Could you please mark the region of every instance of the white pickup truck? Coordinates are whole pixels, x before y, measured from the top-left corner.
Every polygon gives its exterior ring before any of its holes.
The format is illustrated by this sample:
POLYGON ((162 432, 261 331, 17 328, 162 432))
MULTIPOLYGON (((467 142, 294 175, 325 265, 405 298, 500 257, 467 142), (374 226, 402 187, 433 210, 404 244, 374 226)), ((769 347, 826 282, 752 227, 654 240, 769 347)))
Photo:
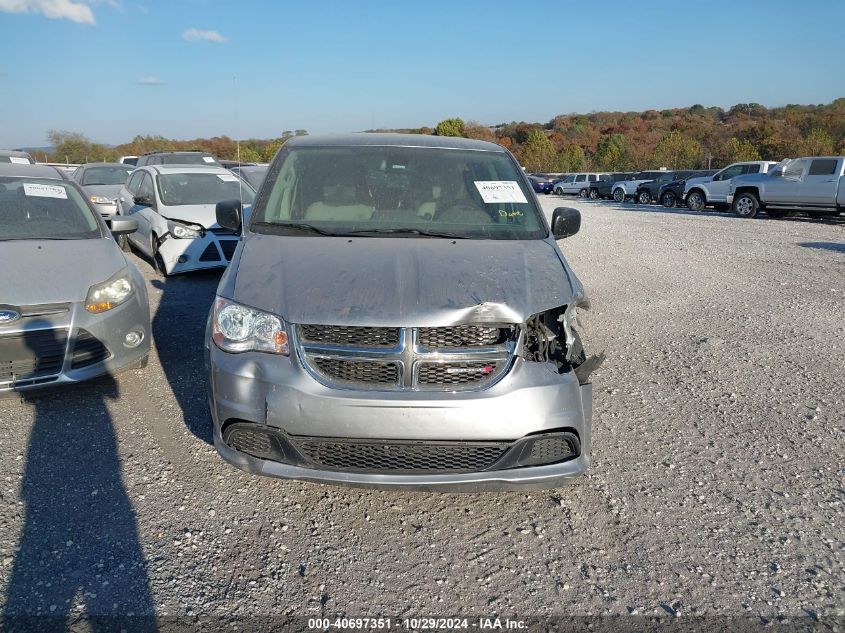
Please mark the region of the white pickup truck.
POLYGON ((684 192, 684 199, 689 209, 695 211, 702 211, 708 206, 712 206, 719 210, 727 210, 729 204, 726 199, 731 179, 741 175, 750 174, 765 173, 778 163, 771 161, 746 161, 731 164, 711 176, 707 177, 691 178, 686 181, 684 192))
POLYGON ((732 180, 726 199, 738 217, 749 218, 756 216, 759 210, 764 210, 769 217, 780 218, 792 211, 805 212, 812 216, 835 215, 845 214, 845 157, 805 157, 783 162, 769 172, 737 177, 732 180))

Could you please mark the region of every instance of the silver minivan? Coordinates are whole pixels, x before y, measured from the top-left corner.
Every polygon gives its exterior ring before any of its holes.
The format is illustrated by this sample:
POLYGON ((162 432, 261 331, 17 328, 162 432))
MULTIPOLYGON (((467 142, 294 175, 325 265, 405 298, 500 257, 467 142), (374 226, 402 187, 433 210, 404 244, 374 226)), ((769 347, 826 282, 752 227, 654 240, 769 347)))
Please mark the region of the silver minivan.
POLYGON ((531 186, 513 156, 496 144, 466 139, 416 135, 364 134, 336 137, 298 137, 287 142, 271 164, 245 227, 238 199, 217 204, 217 223, 243 235, 220 285, 207 325, 206 354, 215 447, 226 460, 247 471, 263 475, 360 486, 456 489, 495 489, 525 486, 552 487, 587 470, 590 458, 592 395, 590 376, 604 356, 587 357, 579 335, 581 309, 589 307, 584 290, 555 241, 577 233, 581 219, 576 209, 556 208, 549 226, 531 186))

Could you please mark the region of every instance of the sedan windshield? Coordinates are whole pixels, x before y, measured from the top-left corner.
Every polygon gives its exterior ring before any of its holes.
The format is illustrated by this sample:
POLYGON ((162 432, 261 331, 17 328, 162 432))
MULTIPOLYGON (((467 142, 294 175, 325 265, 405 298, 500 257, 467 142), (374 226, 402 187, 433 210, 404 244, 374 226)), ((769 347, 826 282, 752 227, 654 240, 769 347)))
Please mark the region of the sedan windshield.
POLYGON ((89 167, 84 169, 81 182, 82 186, 91 185, 116 185, 123 184, 133 169, 133 166, 121 165, 110 165, 106 166, 89 167))
POLYGON ((254 191, 250 186, 233 174, 229 173, 179 173, 173 174, 160 175, 156 178, 162 202, 168 206, 214 204, 227 199, 241 199, 244 205, 252 204, 254 197, 254 191))
POLYGON ((54 180, 11 177, 0 177, 0 241, 30 239, 88 239, 101 237, 99 225, 94 214, 73 186, 54 180))
POLYGON ((326 147, 290 149, 278 170, 266 202, 254 211, 251 229, 260 233, 308 235, 361 235, 369 237, 423 237, 493 239, 538 239, 548 236, 531 190, 519 168, 504 152, 477 151, 424 147, 370 146, 326 147))

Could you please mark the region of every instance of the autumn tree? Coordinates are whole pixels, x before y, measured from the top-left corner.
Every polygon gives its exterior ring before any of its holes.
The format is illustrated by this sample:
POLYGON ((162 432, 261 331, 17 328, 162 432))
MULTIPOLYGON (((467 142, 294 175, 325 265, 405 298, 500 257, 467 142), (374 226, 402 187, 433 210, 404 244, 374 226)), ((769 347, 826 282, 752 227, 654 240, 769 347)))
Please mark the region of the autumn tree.
POLYGON ((439 136, 464 137, 464 121, 459 118, 451 118, 440 121, 435 128, 435 135, 439 136))
POLYGON ((526 141, 517 155, 522 165, 529 171, 550 171, 555 169, 557 156, 554 146, 546 134, 541 129, 535 129, 530 132, 526 141))
POLYGON ((813 128, 799 145, 800 151, 797 153, 806 156, 819 156, 832 155, 834 152, 833 140, 827 132, 819 128, 813 128))
POLYGON ((662 138, 655 148, 652 159, 656 166, 665 166, 671 169, 693 168, 699 166, 702 153, 701 146, 697 140, 683 136, 678 130, 674 130, 662 138))
POLYGON ((599 139, 597 149, 595 155, 595 160, 599 168, 610 171, 617 171, 626 169, 630 167, 630 160, 627 137, 623 134, 617 133, 605 135, 599 139))
POLYGON ((746 140, 742 140, 732 137, 728 143, 728 163, 747 161, 760 160, 760 154, 752 143, 746 140))

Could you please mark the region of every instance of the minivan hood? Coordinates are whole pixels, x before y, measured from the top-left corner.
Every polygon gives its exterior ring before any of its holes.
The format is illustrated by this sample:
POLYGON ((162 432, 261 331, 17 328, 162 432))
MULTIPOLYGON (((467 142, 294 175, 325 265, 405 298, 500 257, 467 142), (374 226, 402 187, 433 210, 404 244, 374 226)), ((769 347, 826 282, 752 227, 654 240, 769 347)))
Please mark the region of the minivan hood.
POLYGON ((13 240, 0 243, 0 268, 3 272, 3 290, 0 296, 0 303, 15 306, 49 303, 82 302, 86 297, 88 289, 93 285, 105 281, 127 265, 125 258, 114 242, 108 239, 83 239, 79 240, 13 240))
POLYGON ((204 228, 208 228, 217 227, 216 212, 216 205, 212 204, 200 204, 196 205, 162 206, 158 212, 165 218, 194 224, 198 224, 204 228))
POLYGON ((420 327, 475 322, 500 323, 521 323, 532 314, 570 303, 574 295, 568 274, 553 246, 545 241, 460 240, 415 238, 360 238, 251 235, 243 246, 238 264, 232 300, 276 314, 293 323, 420 327))

